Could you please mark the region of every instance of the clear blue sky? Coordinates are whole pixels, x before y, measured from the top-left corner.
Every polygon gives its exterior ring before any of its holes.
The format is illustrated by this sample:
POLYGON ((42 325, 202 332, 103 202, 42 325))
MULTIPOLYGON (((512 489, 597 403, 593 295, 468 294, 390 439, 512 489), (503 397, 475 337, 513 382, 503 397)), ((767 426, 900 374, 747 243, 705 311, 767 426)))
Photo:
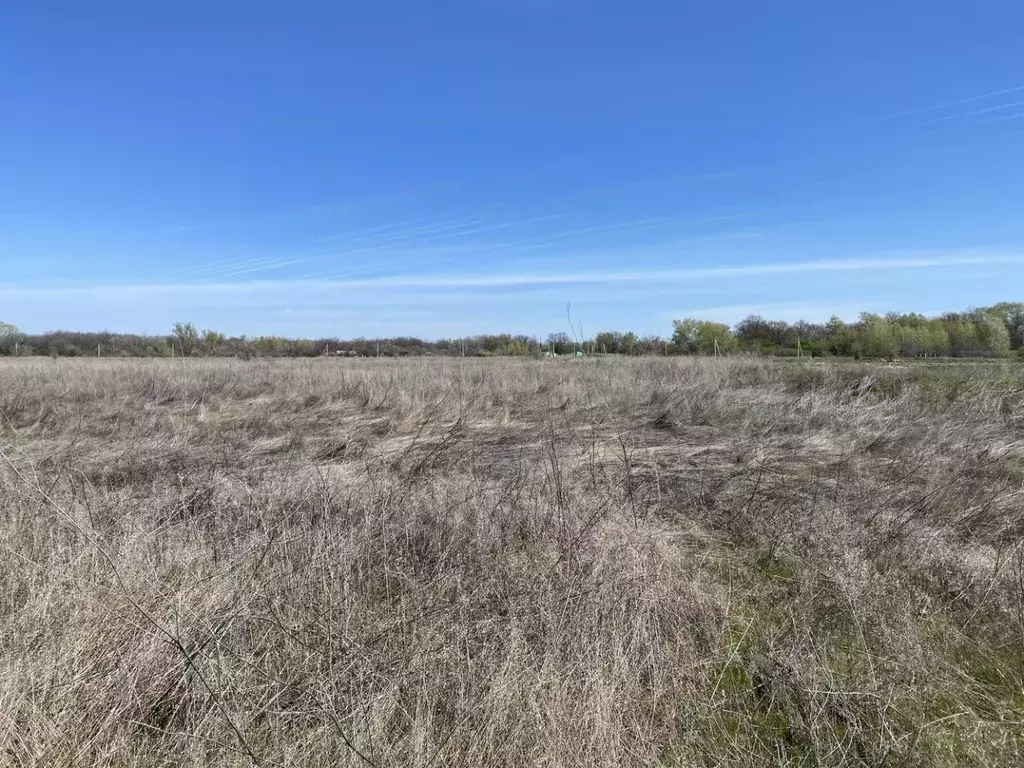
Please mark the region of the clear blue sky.
POLYGON ((588 334, 605 328, 668 333, 672 317, 690 315, 734 322, 752 311, 793 321, 890 309, 936 312, 1024 297, 1024 5, 1019 2, 805 1, 442 0, 353 2, 6 0, 0 8, 0 316, 30 332, 56 328, 165 332, 176 319, 232 333, 341 336, 410 334, 437 337, 503 330, 541 334, 565 329, 565 302, 588 334))

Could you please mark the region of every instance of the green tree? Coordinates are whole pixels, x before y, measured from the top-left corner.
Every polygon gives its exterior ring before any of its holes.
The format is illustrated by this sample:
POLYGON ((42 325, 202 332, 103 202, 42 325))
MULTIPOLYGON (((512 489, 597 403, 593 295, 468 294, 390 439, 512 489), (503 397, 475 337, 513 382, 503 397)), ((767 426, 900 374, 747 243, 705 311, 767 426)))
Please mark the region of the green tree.
POLYGON ((9 355, 14 353, 23 336, 18 327, 12 324, 0 321, 0 353, 9 355))
POLYGON ((926 328, 926 339, 925 354, 931 356, 945 356, 950 354, 950 340, 948 332, 941 322, 937 320, 930 320, 926 328))
POLYGON ((944 325, 947 332, 950 344, 950 352, 955 356, 967 356, 980 354, 983 350, 978 327, 971 319, 944 319, 944 325))
POLYGON ((270 336, 260 336, 253 341, 253 346, 260 354, 269 355, 281 354, 286 351, 288 344, 288 340, 282 337, 270 336))
POLYGON ((722 353, 732 350, 737 342, 726 324, 687 318, 673 321, 673 328, 672 345, 679 352, 686 354, 712 354, 717 350, 722 353))
POLYGON ((226 343, 227 339, 226 335, 213 330, 207 329, 202 332, 201 339, 201 344, 203 352, 210 355, 214 354, 221 347, 226 343))
POLYGON ((673 332, 671 342, 674 348, 679 352, 683 354, 693 354, 698 352, 700 342, 699 321, 692 318, 685 318, 685 319, 673 321, 673 332))
POLYGON ((201 342, 199 334, 194 324, 178 322, 174 324, 172 332, 172 339, 179 351, 184 356, 190 356, 199 346, 201 342))
POLYGON ((1016 350, 1024 347, 1024 303, 1016 302, 1001 302, 985 310, 989 313, 998 315, 1003 321, 1007 328, 1011 341, 1011 348, 1016 350))
POLYGON ((855 339, 852 347, 855 353, 867 357, 878 357, 890 359, 900 355, 900 343, 893 324, 884 317, 870 313, 862 313, 855 335, 855 339))
POLYGON ((731 351, 736 345, 736 341, 728 325, 709 321, 700 321, 698 325, 698 351, 703 354, 724 353, 731 351))
POLYGON ((825 347, 830 354, 840 356, 851 356, 852 329, 838 316, 832 316, 825 325, 825 347))
POLYGON ((1007 355, 1011 349, 1011 336, 1004 319, 994 312, 979 312, 976 322, 978 329, 978 336, 983 350, 998 355, 1007 355))
POLYGON ((903 357, 917 357, 923 354, 924 339, 920 329, 910 326, 904 326, 900 325, 896 327, 895 331, 899 344, 899 354, 903 357))

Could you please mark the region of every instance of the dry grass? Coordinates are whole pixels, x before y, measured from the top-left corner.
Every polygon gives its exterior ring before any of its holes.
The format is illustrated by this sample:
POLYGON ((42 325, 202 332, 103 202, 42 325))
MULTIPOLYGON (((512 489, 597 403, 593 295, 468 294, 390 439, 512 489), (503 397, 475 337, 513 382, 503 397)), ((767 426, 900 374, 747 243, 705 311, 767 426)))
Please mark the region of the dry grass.
POLYGON ((1024 386, 1020 370, 1003 365, 917 369, 746 361, 643 360, 539 361, 11 361, 0 366, 0 764, 23 766, 826 766, 1018 766, 1024 757, 1024 386))

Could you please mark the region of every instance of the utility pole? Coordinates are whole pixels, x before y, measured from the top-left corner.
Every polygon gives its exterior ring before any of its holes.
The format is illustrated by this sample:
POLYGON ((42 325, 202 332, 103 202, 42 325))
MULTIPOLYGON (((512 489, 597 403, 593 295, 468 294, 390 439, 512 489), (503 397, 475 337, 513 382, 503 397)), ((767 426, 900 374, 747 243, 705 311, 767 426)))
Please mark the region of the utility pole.
POLYGON ((101 345, 99 344, 97 344, 97 358, 100 358, 101 356, 101 345))
POLYGON ((376 345, 376 355, 378 359, 380 356, 380 344, 379 340, 377 340, 376 345))

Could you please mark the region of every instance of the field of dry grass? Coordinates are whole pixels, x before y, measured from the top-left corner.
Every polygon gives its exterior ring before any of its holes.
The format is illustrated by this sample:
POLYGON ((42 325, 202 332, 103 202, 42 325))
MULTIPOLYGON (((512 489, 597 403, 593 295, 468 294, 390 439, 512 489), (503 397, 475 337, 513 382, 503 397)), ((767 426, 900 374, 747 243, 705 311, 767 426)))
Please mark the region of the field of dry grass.
POLYGON ((1024 395, 1022 369, 1003 364, 919 368, 696 359, 320 361, 11 361, 0 363, 0 765, 23 766, 726 766, 1016 766, 1024 764, 1024 395))

